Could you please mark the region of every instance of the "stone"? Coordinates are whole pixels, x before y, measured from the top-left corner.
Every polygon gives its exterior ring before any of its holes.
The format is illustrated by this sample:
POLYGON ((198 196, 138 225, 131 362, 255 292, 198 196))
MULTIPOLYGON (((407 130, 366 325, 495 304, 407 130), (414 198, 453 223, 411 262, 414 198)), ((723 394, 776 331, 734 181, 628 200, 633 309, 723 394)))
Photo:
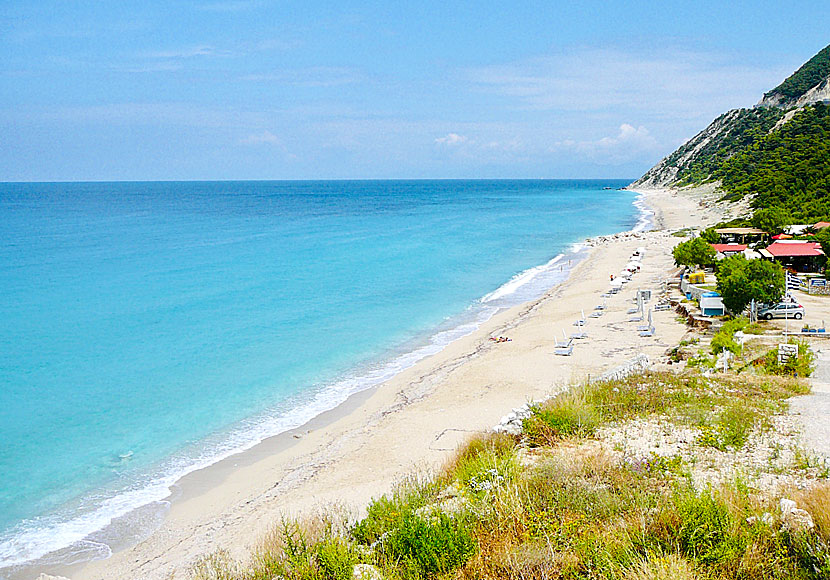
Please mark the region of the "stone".
POLYGON ((353 568, 352 576, 354 580, 383 580, 383 576, 377 567, 369 564, 356 564, 353 568))
POLYGON ((811 530, 815 525, 810 514, 805 510, 798 508, 796 502, 786 498, 782 498, 779 503, 779 507, 782 515, 782 529, 791 533, 801 533, 811 530))

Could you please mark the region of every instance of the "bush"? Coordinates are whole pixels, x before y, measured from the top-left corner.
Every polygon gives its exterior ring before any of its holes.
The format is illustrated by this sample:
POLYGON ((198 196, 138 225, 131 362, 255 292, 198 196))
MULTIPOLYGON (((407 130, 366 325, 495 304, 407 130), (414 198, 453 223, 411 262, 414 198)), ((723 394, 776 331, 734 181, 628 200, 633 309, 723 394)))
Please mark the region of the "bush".
POLYGON ((462 521, 443 513, 438 513, 428 520, 414 514, 407 514, 400 521, 383 539, 380 546, 380 553, 385 564, 393 564, 403 570, 406 577, 415 578, 432 578, 439 574, 444 574, 463 566, 477 551, 477 542, 469 526, 462 521))
POLYGON ((778 360, 778 352, 777 348, 767 352, 764 358, 764 369, 768 374, 797 377, 809 377, 812 373, 814 369, 814 365, 815 355, 805 341, 799 341, 791 338, 788 342, 791 344, 798 344, 798 353, 797 357, 792 357, 782 364, 778 360))
POLYGON ((323 578, 327 580, 352 580, 353 571, 353 566, 358 563, 359 559, 353 547, 341 538, 329 538, 322 541, 315 547, 316 561, 323 578))
POLYGON ((359 542, 365 544, 372 544, 389 531, 399 525, 403 518, 411 514, 428 503, 433 493, 433 487, 416 479, 411 479, 398 486, 390 496, 384 496, 371 502, 367 510, 367 516, 355 524, 352 530, 352 536, 359 542))
POLYGON ((523 431, 532 443, 539 445, 548 443, 558 438, 570 436, 586 437, 592 435, 601 420, 600 412, 594 405, 585 400, 583 389, 577 389, 562 394, 540 406, 534 406, 532 410, 533 414, 523 421, 523 431))
POLYGON ((740 345, 734 339, 734 335, 737 331, 745 329, 748 325, 748 320, 744 317, 738 317, 724 323, 720 330, 713 336, 711 343, 711 352, 716 355, 724 350, 728 350, 734 354, 738 354, 740 350, 740 345))
POLYGON ((736 406, 729 406, 719 414, 713 425, 704 426, 697 442, 702 445, 712 447, 724 451, 731 447, 737 449, 743 447, 758 416, 757 412, 750 407, 736 406))

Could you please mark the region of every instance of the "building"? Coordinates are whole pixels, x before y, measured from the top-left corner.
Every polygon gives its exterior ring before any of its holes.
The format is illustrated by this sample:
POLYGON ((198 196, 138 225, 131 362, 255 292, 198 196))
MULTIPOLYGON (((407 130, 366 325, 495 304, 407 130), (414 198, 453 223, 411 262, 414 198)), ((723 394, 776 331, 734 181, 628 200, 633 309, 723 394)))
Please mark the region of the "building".
POLYGON ((769 234, 757 228, 745 227, 734 227, 732 228, 723 228, 715 229, 715 233, 719 234, 721 243, 736 243, 745 244, 758 242, 763 240, 769 234))
POLYGON ((819 243, 815 242, 795 240, 779 240, 770 245, 765 249, 759 251, 763 256, 776 261, 786 268, 801 272, 818 272, 823 271, 825 264, 825 255, 819 243))
POLYGON ((746 251, 748 246, 744 244, 731 243, 727 244, 710 244, 718 254, 716 257, 720 259, 724 257, 728 257, 746 251))

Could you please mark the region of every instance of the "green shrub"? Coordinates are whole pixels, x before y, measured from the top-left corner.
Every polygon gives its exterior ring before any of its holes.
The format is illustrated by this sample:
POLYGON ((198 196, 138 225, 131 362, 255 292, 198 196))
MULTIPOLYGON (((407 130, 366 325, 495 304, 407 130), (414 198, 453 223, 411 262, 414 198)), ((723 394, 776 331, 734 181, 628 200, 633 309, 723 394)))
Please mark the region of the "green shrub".
POLYGON ((358 563, 359 559, 354 547, 343 539, 334 537, 336 538, 328 538, 315 545, 316 560, 319 570, 323 578, 327 580, 352 580, 353 566, 358 563))
POLYGON ((434 493, 434 486, 412 478, 397 487, 390 496, 385 495, 372 501, 367 510, 367 516, 355 524, 352 530, 352 535, 358 542, 369 545, 375 542, 390 530, 399 525, 403 518, 411 514, 428 503, 434 493))
POLYGON ((464 565, 477 551, 477 542, 469 525, 444 513, 438 513, 428 519, 410 513, 403 516, 396 526, 381 540, 379 549, 384 565, 392 565, 403 572, 404 576, 410 578, 432 578, 440 574, 446 574, 464 565))
POLYGON ((791 344, 798 344, 798 357, 790 357, 784 364, 778 362, 778 348, 768 351, 764 358, 764 369, 768 374, 797 377, 808 377, 812 374, 814 368, 815 355, 806 342, 792 339, 788 341, 791 344))
POLYGON ((712 447, 723 451, 731 447, 739 450, 746 442, 747 438, 759 414, 751 407, 734 405, 726 408, 718 415, 714 425, 704 426, 697 442, 702 445, 712 447))
POLYGON ((722 351, 727 350, 737 355, 740 351, 740 345, 734 340, 733 336, 719 332, 712 337, 710 348, 712 353, 715 354, 721 353, 722 351))
POLYGON ((583 389, 576 389, 558 396, 542 405, 533 407, 531 416, 523 421, 523 431, 532 443, 543 444, 557 438, 572 436, 586 437, 592 435, 602 419, 597 408, 585 400, 583 389))
POLYGON ((709 491, 698 493, 688 486, 676 490, 664 512, 661 514, 668 533, 664 540, 667 546, 676 545, 681 554, 708 566, 723 564, 729 561, 739 559, 746 546, 746 539, 732 532, 737 527, 726 505, 709 491))

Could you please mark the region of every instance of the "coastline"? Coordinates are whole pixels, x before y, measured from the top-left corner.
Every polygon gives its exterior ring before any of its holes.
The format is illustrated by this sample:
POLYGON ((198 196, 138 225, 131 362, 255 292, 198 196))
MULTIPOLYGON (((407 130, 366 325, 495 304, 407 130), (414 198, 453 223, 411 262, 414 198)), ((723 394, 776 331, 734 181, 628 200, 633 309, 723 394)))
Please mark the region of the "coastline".
MULTIPOLYGON (((553 357, 551 339, 563 329, 570 330, 570 319, 595 305, 581 298, 605 290, 608 272, 617 271, 638 244, 649 247, 644 271, 635 282, 646 283, 646 277, 664 274, 667 255, 664 231, 630 236, 606 236, 614 240, 592 248, 585 259, 572 269, 567 280, 551 288, 542 297, 498 313, 472 332, 381 384, 350 396, 345 402, 300 427, 268 439, 250 449, 183 477, 174 487, 172 505, 164 522, 149 538, 108 558, 65 569, 61 572, 73 578, 166 577, 174 570, 181 575, 198 556, 222 548, 242 558, 281 516, 293 516, 332 502, 345 503, 353 511, 391 488, 395 481, 417 469, 435 469, 470 433, 490 429, 504 413, 530 400, 548 396, 571 382, 612 367, 626 359, 632 349, 620 343, 620 329, 609 323, 597 341, 609 343, 603 357, 591 356, 592 347, 575 349, 574 357, 553 357), (494 344, 488 336, 511 335, 512 343, 494 344)), ((692 200, 680 209, 677 203, 662 203, 658 193, 637 191, 655 213, 656 226, 668 219, 684 226, 699 213, 692 200)), ((659 340, 645 347, 656 357, 664 350, 659 340)), ((655 317, 661 333, 665 324, 661 317, 655 317)))

